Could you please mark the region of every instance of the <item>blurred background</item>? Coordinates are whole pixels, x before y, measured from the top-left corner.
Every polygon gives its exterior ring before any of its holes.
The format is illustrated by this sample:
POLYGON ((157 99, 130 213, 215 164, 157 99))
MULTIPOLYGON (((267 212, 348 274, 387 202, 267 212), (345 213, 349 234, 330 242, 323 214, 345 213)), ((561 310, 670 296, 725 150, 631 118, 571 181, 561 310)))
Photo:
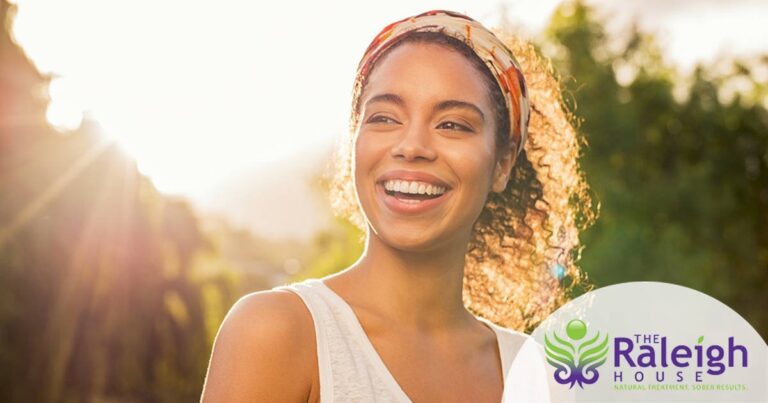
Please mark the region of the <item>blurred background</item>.
POLYGON ((342 269, 357 259, 362 249, 356 228, 331 214, 323 179, 336 140, 345 134, 354 70, 370 39, 389 22, 433 8, 453 9, 531 40, 552 60, 562 79, 565 98, 589 144, 581 161, 602 209, 597 223, 583 234, 582 266, 596 287, 627 281, 664 281, 691 287, 725 302, 768 337, 768 112, 768 3, 761 1, 507 1, 469 2, 393 1, 380 5, 334 2, 285 2, 265 8, 242 2, 0 0, 0 402, 192 402, 199 399, 213 339, 226 312, 241 295, 307 277, 321 276, 342 269))

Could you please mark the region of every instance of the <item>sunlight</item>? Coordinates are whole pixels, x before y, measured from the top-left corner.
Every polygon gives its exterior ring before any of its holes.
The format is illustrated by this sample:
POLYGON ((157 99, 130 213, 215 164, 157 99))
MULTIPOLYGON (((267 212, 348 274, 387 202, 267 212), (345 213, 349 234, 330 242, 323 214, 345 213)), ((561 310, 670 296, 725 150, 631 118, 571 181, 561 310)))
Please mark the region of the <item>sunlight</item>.
POLYGON ((78 158, 63 172, 58 176, 49 184, 45 188, 42 192, 27 203, 22 210, 12 216, 9 222, 0 227, 0 248, 21 228, 28 222, 34 218, 53 200, 94 161, 112 144, 106 140, 95 144, 78 158))
POLYGON ((57 78, 52 80, 49 86, 49 94, 51 101, 49 104, 46 115, 48 122, 61 131, 73 130, 79 127, 83 118, 82 102, 77 94, 78 88, 71 80, 64 78, 57 78))
POLYGON ((47 116, 51 124, 63 130, 76 128, 84 118, 97 121, 107 135, 135 159, 139 168, 161 191, 194 196, 211 192, 219 184, 260 168, 265 174, 272 162, 309 150, 326 149, 347 130, 349 96, 356 64, 368 40, 388 19, 434 7, 452 7, 498 23, 496 4, 469 10, 460 2, 409 4, 403 2, 392 4, 386 15, 355 19, 339 25, 331 21, 318 31, 316 17, 326 11, 327 4, 308 4, 297 13, 293 5, 275 4, 274 15, 291 15, 290 29, 286 29, 282 19, 263 19, 261 8, 228 1, 215 4, 179 1, 116 3, 87 0, 64 2, 40 0, 20 0, 13 34, 40 70, 57 74, 49 89, 52 101, 47 116))
MULTIPOLYGON (((457 0, 412 2, 403 0, 372 7, 349 6, 339 2, 278 3, 270 5, 270 17, 265 19, 263 8, 232 1, 209 3, 170 0, 159 2, 144 0, 126 3, 82 0, 63 2, 51 0, 17 0, 18 8, 12 34, 41 71, 55 75, 50 88, 51 103, 46 115, 51 124, 64 131, 77 128, 84 119, 96 120, 110 137, 135 159, 140 170, 162 191, 194 197, 213 192, 222 182, 232 182, 249 172, 260 170, 267 176, 272 162, 312 150, 325 149, 346 132, 353 71, 368 41, 383 24, 397 17, 435 8, 455 9, 473 16, 492 27, 508 23, 512 29, 533 37, 541 30, 559 1, 522 0, 507 2, 469 3, 457 0), (344 10, 340 13, 327 13, 330 6, 344 10)), ((685 43, 672 49, 674 63, 688 63, 725 45, 711 43, 722 30, 702 42, 694 38, 710 28, 679 13, 670 17, 667 31, 675 44, 685 43)), ((753 24, 750 34, 759 39, 762 26, 753 24)), ((636 12, 654 8, 634 4, 636 12)), ((737 24, 740 20, 734 16, 725 22, 737 24)), ((646 26, 658 19, 645 17, 646 26)), ((725 31, 743 31, 745 27, 725 31)))

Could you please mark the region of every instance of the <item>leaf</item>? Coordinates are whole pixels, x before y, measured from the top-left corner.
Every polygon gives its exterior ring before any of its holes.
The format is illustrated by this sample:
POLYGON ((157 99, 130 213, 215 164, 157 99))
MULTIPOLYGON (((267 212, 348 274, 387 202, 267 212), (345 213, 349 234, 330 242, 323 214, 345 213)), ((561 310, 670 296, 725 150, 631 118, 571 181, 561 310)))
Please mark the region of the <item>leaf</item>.
POLYGON ((579 358, 579 365, 588 365, 594 362, 605 358, 608 352, 608 336, 606 333, 604 340, 598 346, 588 350, 583 353, 579 358))
POLYGON ((552 343, 545 334, 545 351, 547 355, 553 359, 563 363, 567 365, 572 365, 574 361, 574 357, 568 351, 563 349, 552 343))

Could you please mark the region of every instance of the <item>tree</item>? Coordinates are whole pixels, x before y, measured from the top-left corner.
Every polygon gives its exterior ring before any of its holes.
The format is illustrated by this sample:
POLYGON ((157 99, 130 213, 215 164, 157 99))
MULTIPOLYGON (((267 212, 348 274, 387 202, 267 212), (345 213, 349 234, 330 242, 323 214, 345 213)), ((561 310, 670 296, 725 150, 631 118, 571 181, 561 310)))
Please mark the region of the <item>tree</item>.
POLYGON ((554 14, 543 49, 556 49, 552 56, 557 68, 564 76, 564 91, 573 96, 571 107, 582 121, 580 128, 589 142, 583 161, 587 176, 601 204, 600 219, 582 235, 586 246, 581 264, 597 286, 622 282, 647 280, 671 282, 696 289, 723 301, 745 317, 764 337, 768 336, 768 293, 768 233, 765 229, 768 222, 768 114, 765 108, 765 83, 757 82, 748 65, 766 65, 768 58, 764 57, 744 62, 732 61, 727 73, 718 73, 715 67, 698 66, 683 100, 676 99, 674 92, 682 77, 664 62, 652 36, 631 29, 624 49, 610 52, 605 32, 592 9, 580 1, 566 1, 554 14), (750 89, 726 101, 722 98, 732 80, 739 80, 750 89), (620 85, 616 76, 631 72, 620 85))

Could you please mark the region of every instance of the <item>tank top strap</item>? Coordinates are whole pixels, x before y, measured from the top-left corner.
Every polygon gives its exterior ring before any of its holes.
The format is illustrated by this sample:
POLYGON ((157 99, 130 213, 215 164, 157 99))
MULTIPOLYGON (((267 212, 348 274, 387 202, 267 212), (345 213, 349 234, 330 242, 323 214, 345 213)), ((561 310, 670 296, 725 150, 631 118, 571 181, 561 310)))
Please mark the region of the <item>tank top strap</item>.
POLYGON ((507 403, 516 403, 520 402, 535 403, 547 403, 551 402, 545 356, 543 349, 532 337, 524 333, 499 326, 483 318, 477 317, 491 326, 496 332, 500 348, 501 358, 505 381, 502 402, 507 403))
POLYGON ((358 329, 359 324, 350 309, 318 279, 308 279, 300 282, 274 287, 273 290, 285 290, 293 292, 299 296, 307 307, 314 322, 320 383, 320 399, 322 403, 343 402, 362 402, 407 403, 411 402, 399 388, 393 389, 392 380, 387 379, 388 373, 382 373, 376 362, 371 360, 368 339, 361 339, 362 328, 358 329))
POLYGON ((490 327, 495 332, 499 349, 502 369, 503 373, 503 378, 506 382, 508 375, 518 352, 523 345, 528 336, 522 333, 500 326, 489 320, 479 316, 476 316, 476 318, 490 327))
POLYGON ((327 332, 332 331, 328 325, 331 314, 328 308, 316 293, 311 289, 311 285, 305 281, 291 284, 274 287, 273 290, 284 290, 293 292, 300 297, 311 315, 313 322, 315 334, 320 386, 320 402, 333 402, 332 391, 327 385, 333 385, 333 374, 328 343, 325 341, 329 338, 327 332))

